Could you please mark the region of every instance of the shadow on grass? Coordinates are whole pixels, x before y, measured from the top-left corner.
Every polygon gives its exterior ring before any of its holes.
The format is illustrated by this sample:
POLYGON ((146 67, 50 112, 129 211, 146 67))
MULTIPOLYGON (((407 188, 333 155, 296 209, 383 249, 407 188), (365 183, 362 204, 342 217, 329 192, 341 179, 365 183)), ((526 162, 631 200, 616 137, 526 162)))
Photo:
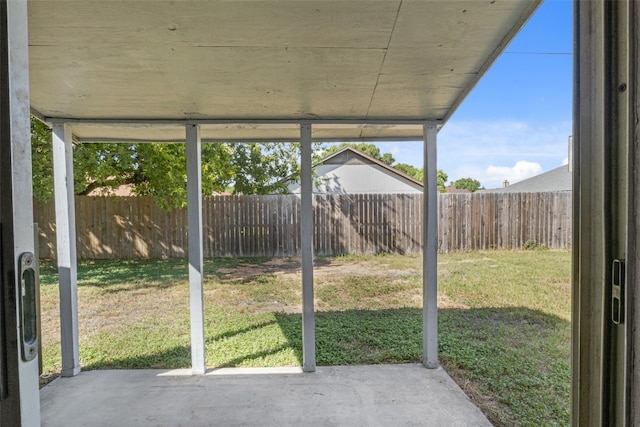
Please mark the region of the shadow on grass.
MULTIPOLYGON (((153 259, 119 260, 81 260, 78 264, 78 286, 90 286, 104 288, 126 284, 134 283, 142 287, 168 287, 180 282, 188 281, 188 261, 184 259, 153 259)), ((217 271, 223 268, 233 268, 249 263, 260 263, 265 259, 254 259, 213 258, 204 260, 204 269, 207 276, 221 279, 225 276, 217 271)), ((58 273, 55 261, 49 260, 42 260, 40 266, 40 278, 42 286, 56 285, 58 280, 58 273)))
MULTIPOLYGON (((316 313, 316 356, 318 365, 341 365, 420 362, 422 352, 422 310, 415 308, 333 311, 316 313)), ((554 337, 553 344, 557 342, 559 332, 568 331, 569 322, 552 315, 526 308, 515 307, 511 308, 450 309, 439 309, 439 350, 441 358, 459 362, 457 366, 464 368, 469 355, 475 352, 475 360, 500 356, 493 353, 499 346, 501 351, 510 346, 516 349, 533 345, 541 349, 549 345, 545 340, 554 337), (480 349, 473 349, 477 343, 480 349)), ((301 314, 274 313, 275 321, 261 321, 246 327, 224 332, 207 338, 207 344, 214 344, 218 341, 270 326, 277 323, 291 349, 295 351, 297 360, 302 364, 302 335, 301 314)), ((107 366, 146 367, 145 357, 159 361, 168 360, 162 353, 136 358, 134 363, 126 359, 110 361, 107 366)), ((190 363, 189 346, 184 346, 166 352, 170 359, 186 364, 190 363)), ((254 358, 254 354, 250 353, 234 358, 235 363, 227 362, 228 366, 242 365, 242 360, 254 358)), ((97 364, 96 368, 108 367, 104 364, 97 364)), ((556 351, 548 357, 558 356, 556 351)))
POLYGON ((205 345, 209 344, 213 344, 218 341, 236 336, 241 335, 248 332, 258 330, 265 327, 275 324, 277 322, 274 320, 272 321, 265 321, 253 324, 249 326, 233 330, 220 333, 211 337, 207 337, 206 340, 205 345))
POLYGON ((268 356, 274 355, 282 351, 290 349, 290 344, 284 344, 274 348, 266 350, 258 351, 247 355, 243 355, 229 360, 216 366, 216 368, 223 368, 236 367, 241 366, 252 360, 257 360, 262 359, 268 356))
MULTIPOLYGON (((187 277, 186 260, 172 259, 170 260, 86 260, 78 262, 78 286, 85 286, 106 287, 131 283, 159 281, 176 281, 187 277)), ((54 262, 48 261, 41 262, 40 277, 42 285, 56 284, 58 279, 57 268, 54 262)))
MULTIPOLYGON (((82 364, 82 370, 135 369, 168 369, 189 368, 191 365, 191 347, 187 345, 185 346, 176 346, 161 350, 138 355, 119 358, 105 357, 99 358, 87 364, 82 364)), ((81 353, 86 349, 81 349, 81 353)))
MULTIPOLYGON (((97 260, 81 260, 78 264, 78 286, 89 286, 103 288, 133 283, 142 288, 170 287, 180 282, 188 280, 188 263, 187 259, 173 259, 97 260)), ((221 281, 227 281, 245 283, 253 283, 257 275, 268 275, 273 272, 264 264, 273 258, 220 258, 209 258, 204 260, 204 268, 205 276, 221 281), (247 266, 256 266, 260 271, 245 277, 230 279, 227 270, 236 268, 240 269, 247 266)), ((40 279, 43 286, 56 285, 58 280, 58 270, 54 260, 41 260, 40 269, 40 279)), ((300 263, 294 259, 278 264, 274 271, 292 272, 300 269, 300 263)), ((317 266, 331 265, 332 260, 328 258, 319 258, 315 261, 317 266)))
MULTIPOLYGON (((565 425, 569 423, 570 373, 570 326, 568 321, 542 312, 520 307, 507 308, 445 309, 439 310, 439 355, 442 362, 459 384, 482 409, 494 425, 565 425)), ((402 309, 332 311, 316 313, 316 356, 318 365, 346 365, 420 362, 422 354, 422 310, 413 308, 402 309)), ((275 320, 256 320, 251 324, 208 337, 206 346, 218 346, 224 353, 217 367, 256 366, 280 352, 293 353, 298 364, 302 364, 302 331, 300 314, 272 313, 275 320), (251 336, 266 336, 275 323, 285 339, 278 342, 251 340, 251 336), (224 348, 234 338, 234 348, 224 348)), ((93 359, 84 369, 188 368, 191 362, 189 345, 176 345, 172 342, 164 349, 146 348, 147 354, 115 358, 104 355, 93 359)), ((103 350, 95 346, 86 351, 103 350)))

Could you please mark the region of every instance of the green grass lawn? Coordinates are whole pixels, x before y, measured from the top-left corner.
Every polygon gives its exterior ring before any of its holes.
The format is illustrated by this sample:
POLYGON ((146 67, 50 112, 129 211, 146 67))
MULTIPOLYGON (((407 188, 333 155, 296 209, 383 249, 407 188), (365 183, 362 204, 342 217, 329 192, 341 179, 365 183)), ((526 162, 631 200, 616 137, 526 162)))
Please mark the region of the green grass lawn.
MULTIPOLYGON (((495 425, 516 426, 569 425, 570 384, 570 253, 565 251, 502 251, 439 255, 439 347, 441 364, 495 425)), ((120 261, 86 261, 79 263, 79 298, 80 356, 83 369, 142 368, 189 368, 189 302, 186 261, 180 260, 120 261)), ((315 273, 317 364, 329 365, 419 362, 421 355, 421 257, 380 255, 316 259, 315 273)), ((209 367, 236 366, 299 366, 301 362, 301 299, 299 259, 217 259, 205 260, 205 331, 207 363, 209 367)), ((44 376, 51 376, 60 371, 58 300, 55 265, 45 262, 41 263, 44 376)))

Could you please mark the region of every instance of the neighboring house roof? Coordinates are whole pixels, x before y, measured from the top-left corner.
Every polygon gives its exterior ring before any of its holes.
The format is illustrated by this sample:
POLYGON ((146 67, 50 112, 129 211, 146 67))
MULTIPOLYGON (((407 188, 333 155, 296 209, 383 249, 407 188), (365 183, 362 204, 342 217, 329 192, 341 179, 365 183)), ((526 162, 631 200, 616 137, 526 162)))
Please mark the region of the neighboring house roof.
POLYGON ((567 165, 565 165, 513 184, 506 187, 493 189, 481 190, 483 192, 547 192, 572 191, 572 174, 567 165))
MULTIPOLYGON (((134 197, 138 195, 133 192, 133 184, 123 184, 115 188, 107 187, 108 186, 95 188, 86 194, 86 196, 95 197, 134 197)), ((228 192, 214 192, 210 195, 217 195, 228 196, 232 194, 228 192)))
POLYGON ((105 197, 112 196, 121 197, 125 197, 136 196, 133 192, 133 184, 123 184, 113 189, 109 187, 101 187, 95 188, 86 194, 87 196, 96 197, 105 197))
MULTIPOLYGON (((345 148, 324 158, 315 166, 314 193, 319 194, 344 194, 367 193, 422 193, 422 182, 374 158, 351 147, 345 148)), ((289 190, 293 193, 300 193, 300 182, 295 182, 289 185, 289 190)))
POLYGON ((445 193, 469 193, 471 192, 467 189, 459 189, 453 186, 454 185, 450 185, 446 187, 445 188, 445 193))

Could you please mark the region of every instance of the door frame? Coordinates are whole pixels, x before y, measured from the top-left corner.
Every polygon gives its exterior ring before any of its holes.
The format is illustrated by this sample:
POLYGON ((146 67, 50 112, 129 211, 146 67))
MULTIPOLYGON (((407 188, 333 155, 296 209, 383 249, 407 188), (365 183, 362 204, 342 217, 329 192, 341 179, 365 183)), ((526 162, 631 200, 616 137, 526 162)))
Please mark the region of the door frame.
POLYGON ((31 357, 23 353, 22 334, 20 304, 23 287, 19 262, 23 254, 33 253, 34 247, 31 153, 27 19, 27 0, 0 0, 0 250, 0 425, 40 426, 39 373, 37 348, 30 348, 37 353, 31 357))

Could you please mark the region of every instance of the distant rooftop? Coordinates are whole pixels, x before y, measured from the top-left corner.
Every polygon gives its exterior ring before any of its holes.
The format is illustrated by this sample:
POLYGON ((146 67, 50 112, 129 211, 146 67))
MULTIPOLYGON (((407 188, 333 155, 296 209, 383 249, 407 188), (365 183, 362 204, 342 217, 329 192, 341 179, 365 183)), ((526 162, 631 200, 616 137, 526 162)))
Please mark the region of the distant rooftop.
POLYGON ((467 189, 459 189, 452 185, 450 185, 445 188, 445 192, 448 193, 469 193, 471 192, 467 189))
POLYGON ((572 191, 572 174, 566 164, 560 167, 513 184, 505 187, 482 190, 479 192, 547 192, 572 191))

